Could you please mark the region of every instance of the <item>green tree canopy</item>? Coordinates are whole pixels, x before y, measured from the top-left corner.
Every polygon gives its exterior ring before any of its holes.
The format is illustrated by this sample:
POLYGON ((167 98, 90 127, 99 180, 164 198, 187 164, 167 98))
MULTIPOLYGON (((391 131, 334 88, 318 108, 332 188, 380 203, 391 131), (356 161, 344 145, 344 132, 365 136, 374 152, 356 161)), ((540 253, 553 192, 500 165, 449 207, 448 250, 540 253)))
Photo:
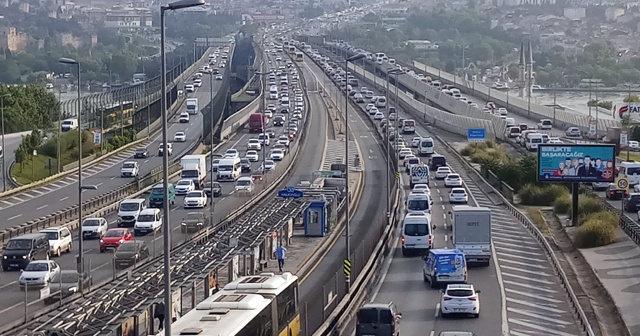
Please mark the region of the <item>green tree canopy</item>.
POLYGON ((49 127, 52 121, 52 115, 57 116, 58 103, 54 95, 48 92, 43 88, 33 85, 27 85, 25 86, 0 86, 0 96, 9 95, 3 98, 4 114, 5 133, 12 133, 35 129, 43 129, 49 127))

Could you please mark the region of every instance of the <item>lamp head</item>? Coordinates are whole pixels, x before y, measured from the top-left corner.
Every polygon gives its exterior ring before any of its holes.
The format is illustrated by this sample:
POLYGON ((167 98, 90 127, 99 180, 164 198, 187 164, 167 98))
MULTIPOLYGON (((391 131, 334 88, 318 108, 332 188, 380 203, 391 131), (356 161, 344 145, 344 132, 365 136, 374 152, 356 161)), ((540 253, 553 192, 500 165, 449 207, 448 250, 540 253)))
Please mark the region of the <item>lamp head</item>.
POLYGON ((78 63, 75 59, 69 58, 60 58, 59 61, 59 63, 71 65, 77 65, 78 63))
POLYGON ((366 57, 366 54, 364 54, 360 53, 347 58, 346 61, 348 62, 352 62, 366 57))
POLYGON ((181 0, 179 1, 173 2, 168 4, 165 8, 168 10, 175 10, 205 5, 205 1, 203 0, 181 0))

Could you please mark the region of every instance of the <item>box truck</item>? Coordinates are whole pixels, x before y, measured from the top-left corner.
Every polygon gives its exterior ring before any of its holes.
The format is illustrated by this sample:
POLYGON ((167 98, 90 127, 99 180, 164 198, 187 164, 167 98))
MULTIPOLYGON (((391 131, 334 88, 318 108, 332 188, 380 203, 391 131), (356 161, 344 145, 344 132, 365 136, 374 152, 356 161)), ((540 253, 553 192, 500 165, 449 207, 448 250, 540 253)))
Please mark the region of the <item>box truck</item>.
POLYGON ((491 210, 487 207, 453 206, 450 213, 453 233, 452 240, 454 248, 463 252, 468 263, 476 263, 489 266, 491 257, 491 210))
POLYGON ((193 115, 197 115, 199 110, 198 107, 198 98, 189 98, 187 99, 186 100, 186 110, 188 114, 193 115))
POLYGON ((71 119, 66 119, 62 121, 61 126, 61 131, 63 132, 67 132, 78 128, 78 119, 76 118, 69 118, 71 119))
POLYGON ((185 155, 181 160, 181 179, 192 179, 196 185, 197 189, 201 189, 201 186, 207 178, 206 155, 185 155))

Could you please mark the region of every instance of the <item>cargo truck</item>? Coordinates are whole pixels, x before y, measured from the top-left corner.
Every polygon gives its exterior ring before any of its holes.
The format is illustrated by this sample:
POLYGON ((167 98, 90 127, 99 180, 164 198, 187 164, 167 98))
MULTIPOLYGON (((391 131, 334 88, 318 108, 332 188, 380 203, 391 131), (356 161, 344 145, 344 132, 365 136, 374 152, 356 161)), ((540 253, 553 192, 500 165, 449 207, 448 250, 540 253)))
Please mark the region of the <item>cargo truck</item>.
POLYGON ((264 128, 264 126, 266 123, 266 116, 260 113, 254 113, 249 116, 249 132, 252 133, 259 133, 263 132, 264 128))
POLYGON ((453 233, 452 240, 454 248, 463 252, 468 263, 481 264, 487 266, 490 264, 491 254, 491 209, 484 207, 458 206, 453 206, 451 212, 449 212, 452 223, 452 227, 453 233))
POLYGON ((199 110, 198 107, 198 98, 190 98, 186 99, 186 112, 191 115, 197 115, 199 110))
POLYGON ((201 185, 205 182, 207 176, 206 157, 205 155, 185 155, 181 160, 181 179, 192 179, 195 184, 197 189, 201 189, 201 185))
POLYGON ((62 121, 61 126, 61 132, 67 132, 78 128, 78 119, 76 118, 69 118, 71 119, 66 119, 62 121))

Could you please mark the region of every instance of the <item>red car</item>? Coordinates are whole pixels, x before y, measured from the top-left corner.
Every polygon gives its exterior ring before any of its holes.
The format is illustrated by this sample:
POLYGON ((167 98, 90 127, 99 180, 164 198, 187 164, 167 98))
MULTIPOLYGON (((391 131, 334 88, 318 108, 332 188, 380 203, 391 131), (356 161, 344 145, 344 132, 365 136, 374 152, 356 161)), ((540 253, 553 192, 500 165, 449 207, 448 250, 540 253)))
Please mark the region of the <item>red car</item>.
POLYGON ((113 228, 108 230, 100 240, 100 252, 103 253, 108 249, 115 249, 119 247, 123 242, 132 240, 133 236, 130 229, 124 228, 113 228))

